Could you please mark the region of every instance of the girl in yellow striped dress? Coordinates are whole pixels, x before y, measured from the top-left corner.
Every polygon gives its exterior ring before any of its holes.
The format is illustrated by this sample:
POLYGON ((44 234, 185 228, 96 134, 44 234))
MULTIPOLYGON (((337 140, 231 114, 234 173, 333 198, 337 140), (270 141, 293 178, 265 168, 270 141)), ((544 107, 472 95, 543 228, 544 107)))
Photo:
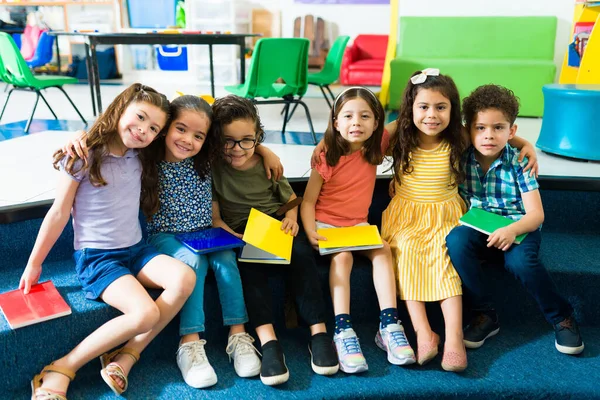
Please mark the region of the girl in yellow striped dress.
POLYGON ((399 297, 405 301, 417 336, 417 362, 422 365, 431 360, 438 354, 439 337, 431 328, 426 315, 425 302, 440 301, 445 322, 445 340, 442 368, 449 371, 461 371, 468 367, 462 332, 462 294, 460 278, 452 265, 446 249, 445 238, 465 211, 465 205, 458 193, 458 185, 465 178, 459 162, 468 145, 468 139, 462 127, 459 95, 455 84, 450 77, 442 75, 434 68, 413 74, 404 92, 398 121, 388 126, 393 133, 389 149, 393 157, 395 194, 382 217, 382 238, 390 244, 396 266, 396 275, 399 297))

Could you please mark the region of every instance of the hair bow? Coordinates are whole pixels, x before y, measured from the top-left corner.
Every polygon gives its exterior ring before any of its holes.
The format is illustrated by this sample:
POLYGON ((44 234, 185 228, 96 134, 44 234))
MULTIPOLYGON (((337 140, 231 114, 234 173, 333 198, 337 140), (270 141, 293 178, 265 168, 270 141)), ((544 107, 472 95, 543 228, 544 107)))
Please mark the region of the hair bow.
POLYGON ((426 81, 427 77, 430 76, 439 76, 440 74, 439 69, 435 68, 427 68, 423 70, 422 70, 420 74, 412 76, 410 80, 414 84, 420 84, 426 81))
MULTIPOLYGON (((197 95, 197 97, 199 97, 203 99, 210 105, 211 105, 214 103, 215 99, 210 95, 206 94, 207 95, 197 95)), ((176 96, 174 97, 179 97, 185 95, 185 93, 178 91, 176 91, 176 96)))

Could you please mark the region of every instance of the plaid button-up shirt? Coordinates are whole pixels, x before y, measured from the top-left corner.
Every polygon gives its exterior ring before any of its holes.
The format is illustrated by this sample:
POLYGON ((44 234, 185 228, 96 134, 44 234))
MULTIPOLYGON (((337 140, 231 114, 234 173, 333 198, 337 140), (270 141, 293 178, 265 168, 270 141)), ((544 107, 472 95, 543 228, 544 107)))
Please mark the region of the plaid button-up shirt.
POLYGON ((480 208, 490 212, 508 217, 516 221, 523 217, 526 213, 522 199, 522 194, 540 188, 536 178, 528 172, 523 173, 523 169, 527 164, 527 158, 519 163, 517 150, 507 144, 501 155, 494 161, 485 175, 480 164, 476 159, 473 145, 468 149, 465 160, 466 168, 466 180, 459 188, 462 198, 473 208, 480 208))

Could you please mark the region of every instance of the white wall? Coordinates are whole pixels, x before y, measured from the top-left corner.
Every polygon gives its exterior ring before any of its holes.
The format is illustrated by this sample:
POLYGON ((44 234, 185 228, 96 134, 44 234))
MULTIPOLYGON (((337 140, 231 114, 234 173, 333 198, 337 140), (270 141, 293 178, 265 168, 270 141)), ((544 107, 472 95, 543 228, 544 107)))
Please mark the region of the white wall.
MULTIPOLYGON (((575 0, 399 0, 400 15, 417 16, 556 16, 558 20, 555 53, 555 61, 560 71, 564 54, 568 44, 575 0)), ((344 5, 304 4, 296 3, 292 0, 279 0, 282 20, 282 36, 287 37, 293 36, 293 21, 295 17, 310 14, 323 18, 332 25, 333 36, 344 34, 353 37, 360 33, 373 33, 384 34, 389 32, 389 5, 344 5)), ((272 0, 261 0, 260 2, 272 2, 272 0)))

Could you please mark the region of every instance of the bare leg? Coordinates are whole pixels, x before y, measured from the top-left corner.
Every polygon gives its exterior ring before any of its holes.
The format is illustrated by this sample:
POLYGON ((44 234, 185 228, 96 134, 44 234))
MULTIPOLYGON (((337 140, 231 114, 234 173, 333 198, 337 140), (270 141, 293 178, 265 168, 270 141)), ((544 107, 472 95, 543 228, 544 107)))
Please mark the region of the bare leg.
MULTIPOLYGON (((160 313, 158 321, 154 324, 150 330, 129 340, 125 346, 132 348, 141 353, 145 348, 172 319, 179 311, 193 290, 196 277, 194 271, 185 264, 168 256, 161 255, 151 259, 136 277, 147 288, 162 288, 163 292, 158 298, 155 303, 160 313)), ((133 358, 126 354, 119 354, 114 359, 123 369, 126 376, 135 362, 133 358)), ((122 292, 115 295, 122 297, 122 292)))
POLYGON ((336 254, 331 257, 330 272, 329 279, 331 295, 333 302, 334 314, 350 314, 350 279, 353 263, 353 257, 351 252, 342 252, 336 254))
MULTIPOLYGON (((149 331, 158 321, 160 317, 159 309, 139 282, 131 274, 121 277, 115 281, 103 292, 102 296, 108 304, 120 310, 124 314, 105 323, 87 337, 65 356, 55 361, 55 365, 67 368, 74 372, 90 361, 135 336, 149 331), (125 292, 128 296, 122 296, 125 292)), ((66 376, 56 373, 47 373, 43 381, 43 387, 56 391, 65 392, 69 384, 69 380, 66 376)))
POLYGON ((380 311, 389 308, 397 308, 395 280, 391 250, 388 243, 384 241, 384 248, 369 250, 362 252, 371 260, 373 267, 373 280, 379 303, 380 311))
POLYGON ((429 323, 427 316, 424 302, 408 300, 406 302, 407 307, 415 332, 417 336, 417 342, 422 344, 431 342, 433 338, 433 332, 429 323))
POLYGON ((237 334, 246 332, 244 324, 236 324, 230 326, 229 335, 230 336, 237 334))
POLYGON ((462 296, 455 296, 441 301, 441 308, 443 313, 445 324, 445 343, 444 347, 445 351, 453 351, 460 354, 465 352, 463 341, 462 316, 462 296))
POLYGON ((256 332, 259 338, 261 345, 261 346, 268 342, 273 340, 277 340, 273 325, 271 324, 265 324, 258 327, 256 327, 256 332))

